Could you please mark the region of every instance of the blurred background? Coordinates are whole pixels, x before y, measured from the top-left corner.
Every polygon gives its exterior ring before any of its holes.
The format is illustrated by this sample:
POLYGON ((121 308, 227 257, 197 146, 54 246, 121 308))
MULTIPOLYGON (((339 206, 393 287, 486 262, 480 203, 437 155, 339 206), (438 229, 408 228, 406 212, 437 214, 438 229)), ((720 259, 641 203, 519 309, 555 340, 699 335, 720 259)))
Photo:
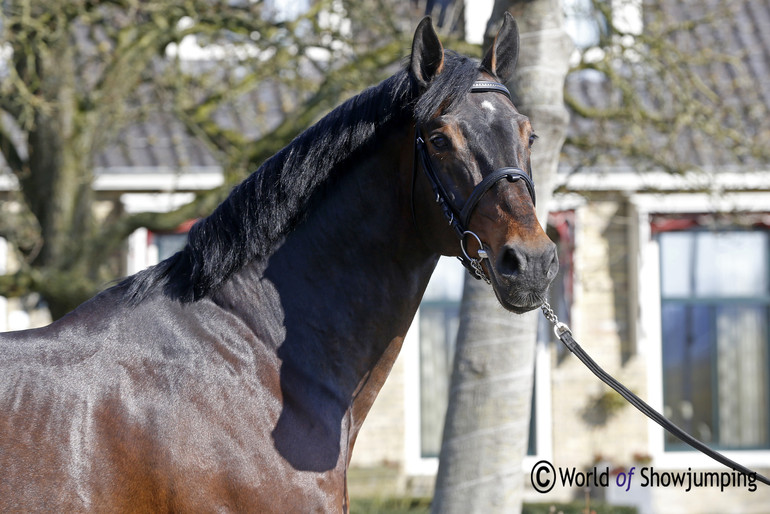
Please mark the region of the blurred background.
MULTIPOLYGON (((770 6, 769 0, 454 0, 74 1, 59 3, 7 0, 0 6, 0 331, 47 325, 118 279, 165 259, 184 245, 187 230, 262 162, 340 102, 397 71, 409 53, 414 26, 426 13, 432 15, 445 47, 480 58, 508 10, 518 19, 522 35, 519 75, 510 86, 521 111, 530 116, 539 138, 532 156, 541 220, 558 247, 561 266, 549 303, 599 363, 685 430, 740 462, 767 474, 770 464, 770 6)), ((478 319, 490 326, 488 303, 471 293, 463 268, 455 260, 442 258, 398 360, 357 441, 349 479, 354 512, 427 511, 433 497, 458 490, 481 512, 513 512, 483 503, 491 494, 469 482, 453 482, 451 468, 436 482, 442 445, 459 437, 444 424, 454 391, 467 389, 498 406, 478 414, 458 406, 467 417, 505 419, 514 448, 491 442, 496 459, 487 481, 481 455, 463 471, 495 491, 509 491, 524 512, 572 511, 625 512, 768 512, 770 489, 662 487, 556 487, 544 496, 528 484, 531 466, 543 458, 562 468, 627 470, 645 465, 658 471, 723 470, 668 436, 605 387, 554 342, 549 327, 532 316, 507 320, 489 340, 517 356, 526 373, 504 386, 475 386, 452 374, 455 351, 482 335, 463 328, 478 319), (524 335, 509 345, 504 336, 524 335)))

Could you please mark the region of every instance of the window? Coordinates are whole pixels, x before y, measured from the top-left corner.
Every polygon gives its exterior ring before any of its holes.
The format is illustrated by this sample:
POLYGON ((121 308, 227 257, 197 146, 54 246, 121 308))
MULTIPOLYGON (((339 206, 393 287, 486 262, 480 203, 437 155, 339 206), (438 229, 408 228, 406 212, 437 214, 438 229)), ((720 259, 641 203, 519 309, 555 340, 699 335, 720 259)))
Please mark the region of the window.
POLYGON ((433 274, 420 306, 419 327, 420 353, 419 357, 420 383, 420 448, 421 458, 438 457, 440 450, 454 355, 465 269, 454 259, 442 258, 433 274))
MULTIPOLYGON (((438 457, 440 451, 459 322, 459 313, 465 276, 467 272, 456 259, 442 258, 434 272, 420 306, 419 320, 420 456, 424 458, 438 457)), ((551 288, 549 302, 562 320, 569 323, 569 314, 572 298, 572 253, 574 237, 574 210, 550 213, 547 234, 557 245, 560 262, 560 271, 551 288)), ((536 364, 535 384, 540 383, 538 387, 533 386, 533 394, 527 455, 537 455, 540 449, 549 443, 550 437, 543 433, 538 439, 538 418, 541 425, 546 425, 547 421, 540 416, 550 416, 545 397, 550 394, 547 383, 548 375, 546 368, 536 364)), ((542 317, 537 318, 542 321, 538 328, 538 346, 547 350, 548 343, 554 339, 549 323, 542 317)), ((547 351, 537 351, 538 358, 544 357, 544 367, 548 365, 547 351)))
MULTIPOLYGON (((706 230, 687 224, 687 229, 661 232, 657 236, 660 250, 662 363, 664 413, 678 425, 704 442, 721 449, 747 449, 770 448, 770 332, 767 327, 770 316, 770 231, 765 228, 749 230, 728 229, 706 230)), ((689 449, 672 436, 666 434, 665 445, 666 450, 689 449)))
POLYGON ((157 258, 158 262, 165 260, 184 248, 187 241, 187 231, 182 232, 164 233, 150 233, 150 244, 157 246, 157 258))
MULTIPOLYGON (((0 275, 3 275, 8 272, 7 267, 8 253, 7 240, 0 236, 0 275)), ((7 310, 7 299, 0 295, 0 333, 9 330, 7 320, 8 313, 7 310)))
POLYGON ((196 220, 191 220, 182 224, 174 231, 162 232, 152 232, 144 228, 137 229, 129 238, 126 265, 126 275, 131 275, 160 262, 170 257, 183 248, 187 241, 187 234, 196 220))
MULTIPOLYGON (((446 415, 459 318, 464 276, 467 272, 455 259, 442 259, 436 269, 420 306, 419 326, 420 354, 420 448, 421 458, 434 458, 439 456, 442 441, 444 420, 446 415)), ((535 455, 537 447, 536 422, 536 392, 533 386, 531 405, 530 426, 527 455, 535 455)))

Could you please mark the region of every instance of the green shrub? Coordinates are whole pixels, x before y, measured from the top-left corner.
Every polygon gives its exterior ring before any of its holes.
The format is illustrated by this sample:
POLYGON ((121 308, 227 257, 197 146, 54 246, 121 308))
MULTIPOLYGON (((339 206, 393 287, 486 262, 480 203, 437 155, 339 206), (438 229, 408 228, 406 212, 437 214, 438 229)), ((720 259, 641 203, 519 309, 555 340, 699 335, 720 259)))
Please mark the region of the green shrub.
POLYGON ((429 514, 431 498, 385 498, 375 499, 351 498, 350 514, 429 514))
MULTIPOLYGON (((568 503, 524 503, 522 510, 522 514, 585 514, 586 510, 586 506, 585 502, 579 501, 568 503)), ((636 507, 611 505, 604 503, 592 502, 589 506, 591 514, 637 514, 636 507)))
MULTIPOLYGON (((430 510, 431 498, 351 498, 350 514, 428 514, 430 510)), ((569 503, 525 503, 522 508, 522 514, 585 514, 586 502, 576 501, 569 503)), ((589 505, 591 514, 637 514, 636 507, 610 505, 605 503, 593 502, 589 505)))

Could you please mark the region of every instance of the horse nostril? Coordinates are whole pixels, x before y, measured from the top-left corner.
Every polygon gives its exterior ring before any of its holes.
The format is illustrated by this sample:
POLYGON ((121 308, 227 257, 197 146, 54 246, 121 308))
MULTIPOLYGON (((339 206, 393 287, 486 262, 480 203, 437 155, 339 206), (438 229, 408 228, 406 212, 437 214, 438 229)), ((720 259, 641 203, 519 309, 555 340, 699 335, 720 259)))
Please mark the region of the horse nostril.
POLYGON ((522 260, 514 247, 505 247, 500 259, 498 268, 501 274, 506 276, 513 277, 517 276, 522 271, 522 260))
POLYGON ((550 262, 547 269, 546 277, 549 281, 554 279, 557 274, 559 269, 559 265, 558 254, 556 250, 556 246, 552 244, 550 251, 551 257, 550 262))

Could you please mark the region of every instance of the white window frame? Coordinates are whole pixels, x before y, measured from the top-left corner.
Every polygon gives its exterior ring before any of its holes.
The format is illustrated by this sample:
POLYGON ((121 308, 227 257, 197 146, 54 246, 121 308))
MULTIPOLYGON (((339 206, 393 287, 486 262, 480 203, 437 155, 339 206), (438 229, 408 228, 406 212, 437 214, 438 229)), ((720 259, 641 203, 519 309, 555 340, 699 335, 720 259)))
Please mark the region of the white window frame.
MULTIPOLYGON (((8 302, 5 296, 0 296, 0 332, 4 332, 8 330, 8 302)), ((0 275, 4 275, 7 271, 8 247, 6 239, 0 236, 0 275)))
MULTIPOLYGON (((404 389, 405 435, 404 454, 405 473, 409 476, 435 476, 438 470, 439 459, 435 457, 422 457, 421 438, 421 409, 419 328, 420 314, 419 309, 407 334, 402 349, 402 357, 404 361, 404 389)), ((538 342, 535 355, 536 381, 535 396, 536 408, 536 454, 525 456, 522 465, 524 470, 528 472, 539 460, 552 458, 553 450, 551 388, 551 347, 543 342, 538 342)))
MULTIPOLYGON (((438 470, 439 457, 423 457, 421 441, 421 399, 420 376, 420 341, 419 337, 420 313, 419 308, 405 338, 400 357, 404 359, 404 468, 407 476, 435 476, 438 470)), ((536 443, 536 455, 526 455, 522 462, 522 469, 528 473, 540 459, 552 459, 553 451, 552 415, 551 354, 553 346, 538 340, 535 355, 535 402, 537 406, 535 411, 536 443)), ((458 272, 463 274, 468 271, 458 265, 458 272)))
MULTIPOLYGON (((168 212, 189 202, 194 199, 194 193, 187 192, 185 193, 126 193, 121 196, 121 202, 126 213, 151 212, 168 212)), ((126 275, 132 275, 159 262, 157 245, 151 242, 150 233, 146 228, 138 228, 128 237, 126 261, 126 275)))
POLYGON ((405 473, 410 476, 435 476, 438 469, 438 458, 433 457, 427 458, 422 457, 421 438, 421 407, 420 372, 420 343, 419 336, 420 314, 419 309, 407 333, 401 352, 404 359, 404 438, 404 465, 405 473))
POLYGON ((552 429, 553 423, 552 409, 551 350, 553 346, 544 341, 538 341, 535 356, 535 401, 536 407, 535 411, 536 449, 534 455, 526 455, 522 462, 522 466, 525 472, 529 473, 536 463, 543 459, 553 461, 553 433, 552 429))
MULTIPOLYGON (((647 362, 647 400, 653 408, 663 412, 663 390, 659 245, 652 236, 650 222, 653 213, 686 213, 691 214, 740 211, 745 212, 765 212, 770 210, 770 191, 757 193, 749 192, 725 193, 720 195, 704 193, 630 194, 630 203, 632 208, 633 230, 632 260, 637 262, 638 266, 631 266, 631 272, 636 274, 633 281, 638 289, 638 315, 634 328, 638 352, 647 362)), ((711 459, 695 450, 665 451, 665 432, 654 421, 648 421, 648 450, 655 466, 671 469, 710 469, 720 466, 711 459)), ((748 467, 770 467, 770 450, 731 450, 723 452, 726 456, 748 467)))

